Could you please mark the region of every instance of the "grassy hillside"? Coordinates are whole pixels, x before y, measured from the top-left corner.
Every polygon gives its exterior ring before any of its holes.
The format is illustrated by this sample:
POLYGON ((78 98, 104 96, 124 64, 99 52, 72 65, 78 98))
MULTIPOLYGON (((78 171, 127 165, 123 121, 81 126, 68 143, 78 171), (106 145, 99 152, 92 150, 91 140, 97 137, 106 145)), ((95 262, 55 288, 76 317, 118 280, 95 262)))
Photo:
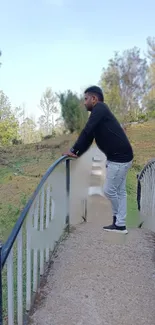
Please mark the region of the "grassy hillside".
MULTIPOLYGON (((35 189, 41 178, 49 166, 61 155, 63 151, 71 146, 75 140, 75 135, 68 135, 54 139, 46 140, 36 144, 16 146, 5 148, 0 148, 0 239, 6 240, 21 210, 32 193, 35 189)), ((127 128, 127 134, 129 137, 133 146, 135 156, 133 167, 128 176, 127 188, 128 190, 128 216, 127 220, 129 226, 136 226, 138 222, 137 206, 136 201, 136 175, 148 160, 155 156, 155 151, 154 139, 155 135, 155 122, 153 121, 142 124, 131 126, 127 128)))
POLYGON ((75 139, 75 135, 66 135, 53 139, 45 140, 39 143, 35 144, 24 145, 16 146, 5 148, 0 148, 0 239, 5 240, 8 236, 20 212, 30 196, 33 192, 47 169, 57 158, 61 156, 62 152, 70 147, 74 143, 75 139))
POLYGON ((155 157, 155 120, 151 120, 153 121, 142 123, 144 124, 136 124, 131 126, 127 128, 127 134, 132 144, 134 151, 135 156, 134 161, 134 167, 138 169, 144 166, 148 161, 154 157, 155 157))
POLYGON ((128 127, 126 131, 129 138, 133 147, 134 153, 134 158, 133 167, 130 171, 128 177, 127 187, 128 193, 128 211, 127 222, 128 226, 137 226, 138 222, 139 222, 138 217, 136 197, 137 180, 136 177, 139 172, 149 160, 155 157, 155 145, 154 141, 155 137, 155 121, 152 121, 141 124, 136 124, 128 127))

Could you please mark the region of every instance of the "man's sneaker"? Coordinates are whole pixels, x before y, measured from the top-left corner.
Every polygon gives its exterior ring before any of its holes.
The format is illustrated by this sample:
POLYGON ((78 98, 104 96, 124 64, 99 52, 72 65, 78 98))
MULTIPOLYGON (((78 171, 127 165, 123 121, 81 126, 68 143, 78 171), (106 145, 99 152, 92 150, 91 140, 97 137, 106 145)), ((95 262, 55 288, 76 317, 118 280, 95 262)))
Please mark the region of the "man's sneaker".
POLYGON ((126 228, 126 226, 118 226, 114 224, 111 225, 107 226, 104 226, 103 228, 104 230, 110 232, 115 232, 125 234, 129 233, 128 232, 126 228))

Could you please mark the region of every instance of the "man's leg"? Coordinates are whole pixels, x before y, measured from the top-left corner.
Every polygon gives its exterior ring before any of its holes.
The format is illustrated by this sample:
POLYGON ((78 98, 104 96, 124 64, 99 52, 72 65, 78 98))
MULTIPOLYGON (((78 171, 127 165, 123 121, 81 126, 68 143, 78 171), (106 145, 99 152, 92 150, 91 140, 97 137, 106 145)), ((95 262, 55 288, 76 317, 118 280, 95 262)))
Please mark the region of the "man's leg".
POLYGON ((116 225, 119 226, 125 226, 126 224, 127 205, 127 200, 126 183, 126 178, 127 174, 126 174, 124 179, 120 185, 120 187, 118 189, 118 201, 119 201, 117 214, 116 215, 116 225))
POLYGON ((112 206, 113 213, 116 217, 115 224, 105 227, 104 228, 105 230, 110 231, 120 231, 123 233, 127 233, 125 225, 126 209, 126 178, 128 170, 131 166, 131 162, 129 163, 120 163, 108 162, 107 165, 107 175, 105 184, 104 188, 104 192, 106 196, 110 201, 112 206))
POLYGON ((117 215, 118 214, 118 210, 119 204, 117 192, 117 179, 118 169, 118 165, 112 165, 111 162, 107 162, 106 167, 106 178, 103 190, 106 197, 110 200, 112 208, 113 217, 117 215))

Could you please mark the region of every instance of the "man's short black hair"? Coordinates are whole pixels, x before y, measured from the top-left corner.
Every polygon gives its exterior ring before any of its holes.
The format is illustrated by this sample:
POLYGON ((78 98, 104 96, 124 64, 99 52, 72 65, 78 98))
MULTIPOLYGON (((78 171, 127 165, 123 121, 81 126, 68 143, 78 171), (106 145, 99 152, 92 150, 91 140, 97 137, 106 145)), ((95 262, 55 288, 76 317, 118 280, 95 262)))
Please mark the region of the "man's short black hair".
POLYGON ((99 101, 103 102, 104 100, 104 98, 103 93, 101 88, 97 86, 90 86, 92 87, 88 87, 85 91, 84 93, 86 94, 87 93, 93 94, 97 96, 99 101))

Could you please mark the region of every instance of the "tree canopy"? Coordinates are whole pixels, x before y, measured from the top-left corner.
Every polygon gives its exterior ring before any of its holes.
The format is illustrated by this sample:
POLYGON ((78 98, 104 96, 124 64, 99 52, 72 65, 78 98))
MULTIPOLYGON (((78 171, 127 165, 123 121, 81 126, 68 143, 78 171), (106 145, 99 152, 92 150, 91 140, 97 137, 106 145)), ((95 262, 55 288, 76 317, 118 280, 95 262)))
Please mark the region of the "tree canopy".
POLYGON ((53 113, 57 113, 57 98, 55 94, 53 92, 51 88, 47 88, 43 94, 40 101, 40 107, 43 113, 42 117, 41 115, 41 120, 40 119, 39 123, 41 122, 42 128, 46 134, 47 135, 49 135, 51 130, 53 126, 53 113), (44 123, 44 128, 43 126, 44 123))
POLYGON ((65 124, 69 131, 72 133, 75 131, 80 131, 81 129, 84 125, 87 119, 87 113, 82 104, 82 99, 80 98, 70 90, 69 90, 65 93, 61 93, 59 96, 59 98, 61 106, 61 110, 62 116, 65 122, 65 124))
POLYGON ((147 75, 148 67, 146 58, 141 58, 140 53, 140 49, 135 47, 132 49, 127 50, 120 54, 116 52, 113 58, 109 60, 108 68, 102 70, 104 71, 101 76, 100 84, 104 92, 105 100, 110 107, 113 112, 120 118, 125 119, 131 115, 133 119, 137 116, 138 112, 143 109, 143 98, 147 90, 147 75))

